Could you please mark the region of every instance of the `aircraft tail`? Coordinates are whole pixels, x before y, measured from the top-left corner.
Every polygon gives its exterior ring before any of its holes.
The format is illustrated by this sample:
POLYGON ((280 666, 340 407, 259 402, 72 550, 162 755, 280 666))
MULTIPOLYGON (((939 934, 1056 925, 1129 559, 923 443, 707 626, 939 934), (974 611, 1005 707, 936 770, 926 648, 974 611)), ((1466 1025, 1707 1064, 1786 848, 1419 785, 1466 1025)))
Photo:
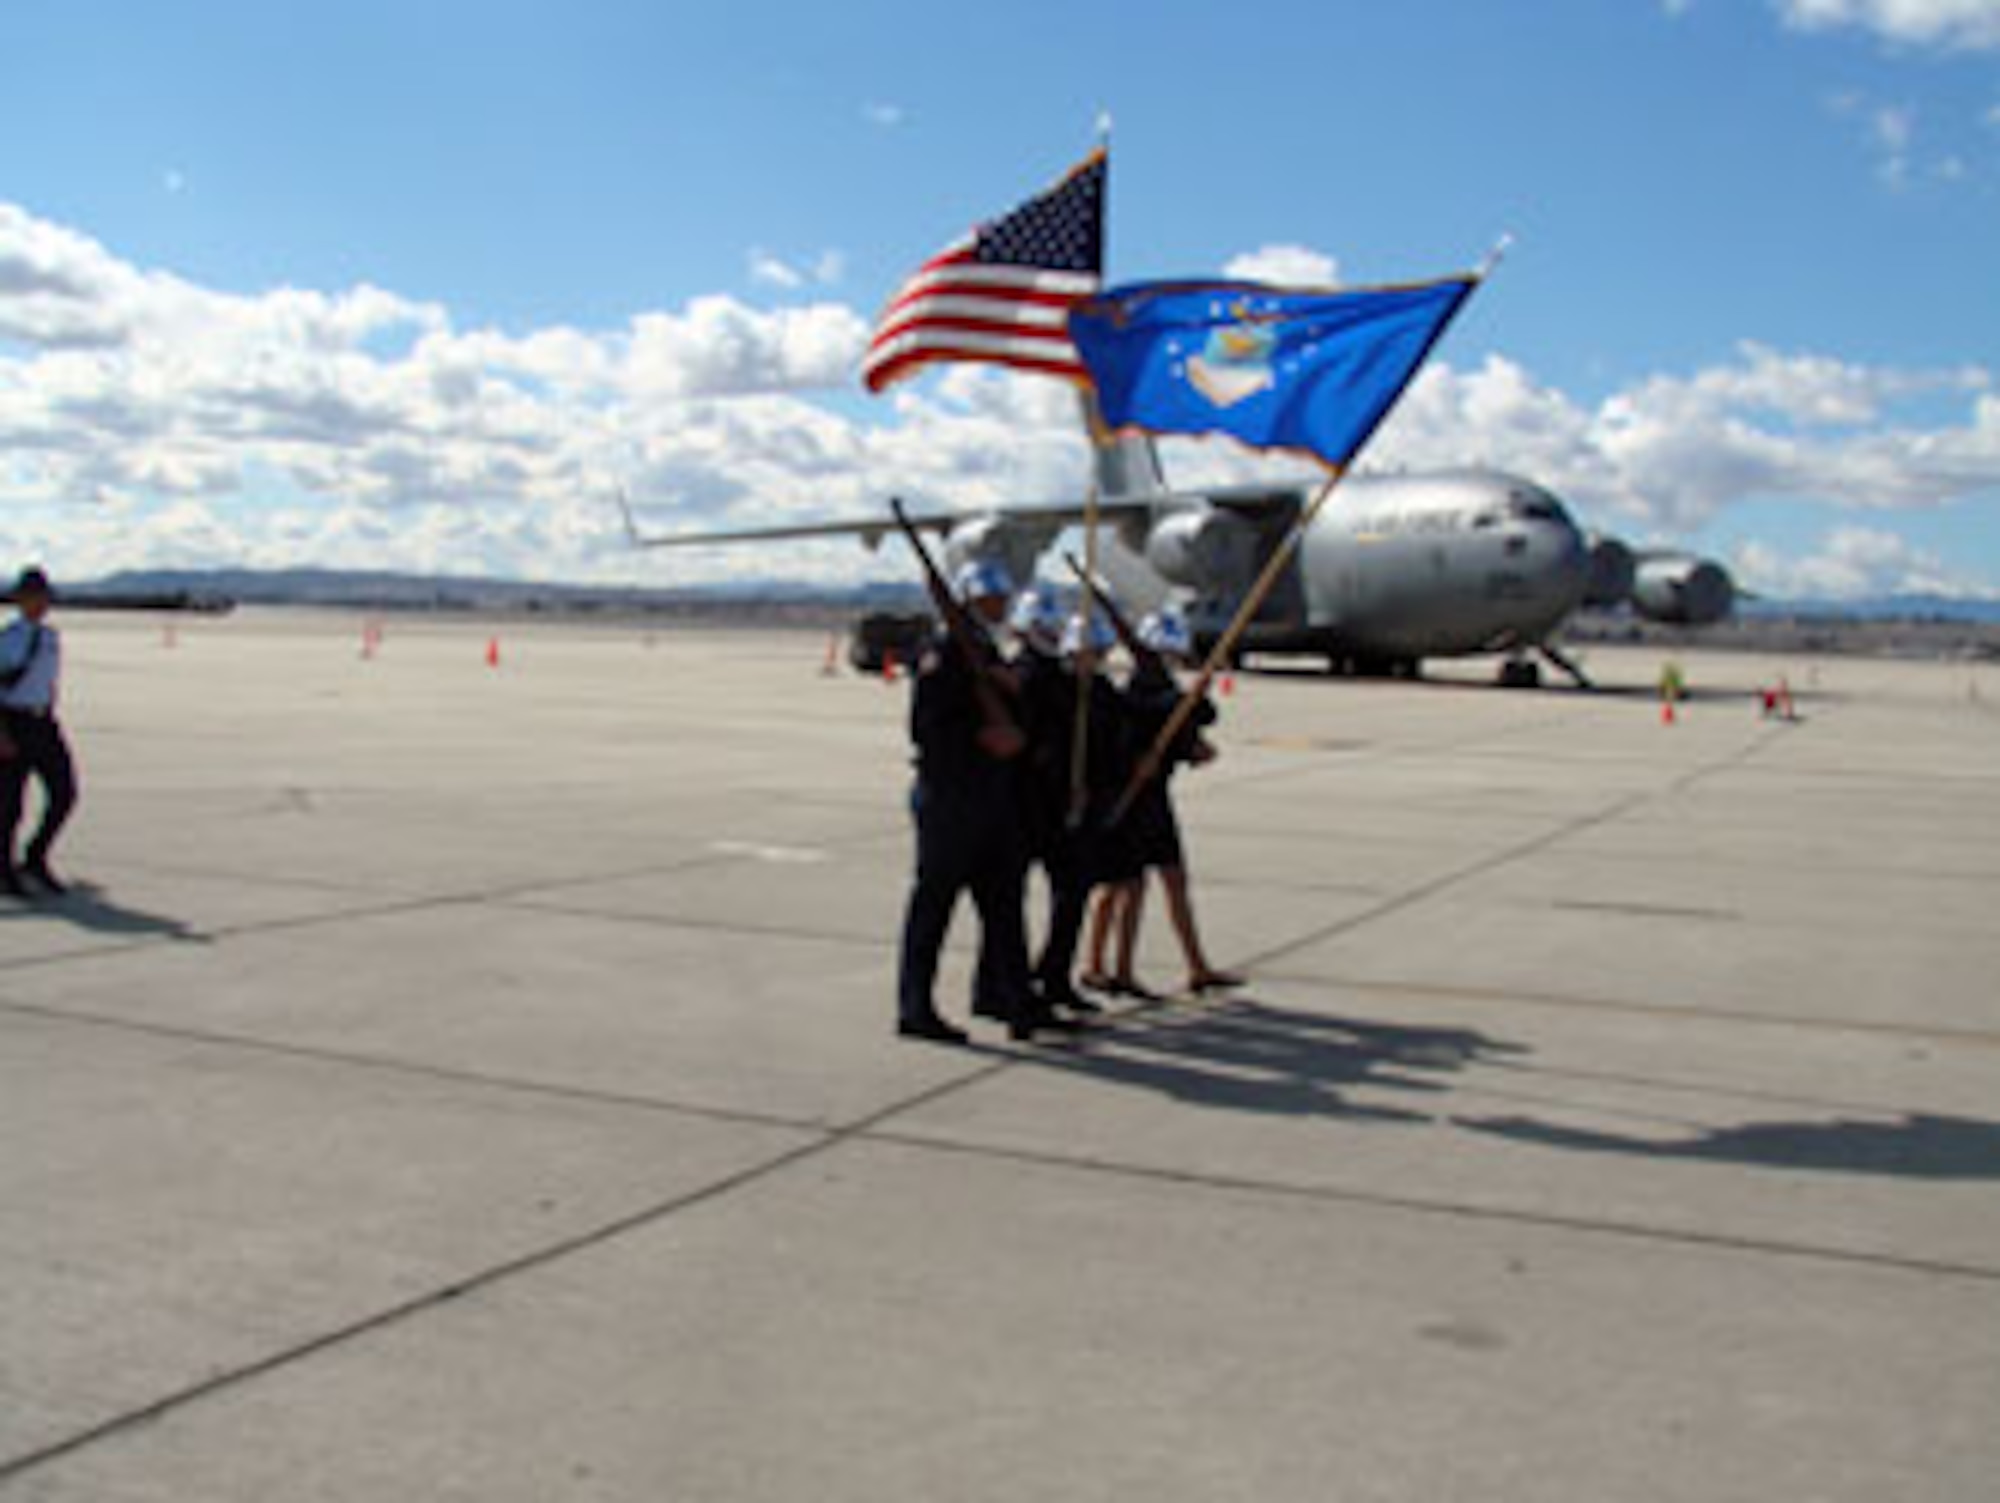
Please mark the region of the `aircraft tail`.
POLYGON ((1095 479, 1100 500, 1107 502, 1158 494, 1168 489, 1153 439, 1145 434, 1112 434, 1104 427, 1093 392, 1086 390, 1079 393, 1083 423, 1092 447, 1095 479))

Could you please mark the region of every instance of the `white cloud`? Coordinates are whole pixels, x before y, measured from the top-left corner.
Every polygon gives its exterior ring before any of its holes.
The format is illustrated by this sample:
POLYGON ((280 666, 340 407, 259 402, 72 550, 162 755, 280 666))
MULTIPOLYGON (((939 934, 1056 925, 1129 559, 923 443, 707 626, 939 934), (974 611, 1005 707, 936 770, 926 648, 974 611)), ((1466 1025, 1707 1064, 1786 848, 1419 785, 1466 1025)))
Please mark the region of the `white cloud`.
POLYGON ((907 112, 901 105, 885 102, 869 102, 862 106, 861 114, 867 122, 879 128, 892 129, 902 125, 907 120, 907 112))
POLYGON ((753 282, 789 290, 795 290, 805 285, 805 275, 789 263, 761 249, 754 248, 747 254, 748 272, 753 282))
POLYGON ((1925 145, 1926 132, 1916 107, 1905 103, 1886 103, 1852 91, 1832 96, 1826 106, 1834 116, 1852 122, 1861 145, 1874 162, 1875 175, 1888 188, 1904 191, 1924 181, 1958 184, 1973 176, 1964 156, 1952 152, 1938 153, 1925 145))
POLYGON ((1299 287, 1329 287, 1339 284, 1338 262, 1329 255, 1299 244, 1279 243, 1264 246, 1254 251, 1237 255, 1224 265, 1223 275, 1228 278, 1299 287))
MULTIPOLYGON (((651 527, 738 525, 877 511, 888 494, 967 508, 1076 495, 1086 470, 1072 393, 1063 385, 964 367, 866 408, 821 398, 850 391, 869 325, 860 311, 829 296, 764 310, 721 294, 641 312, 616 329, 460 327, 446 309, 375 288, 222 293, 128 263, 84 235, 0 203, 0 558, 41 557, 70 578, 143 562, 361 565, 582 578, 901 572, 902 560, 850 548, 636 557, 625 548, 611 490, 625 484, 651 527)), ((1435 362, 1385 430, 1372 459, 1414 466, 1477 462, 1514 468, 1548 482, 1594 519, 1653 534, 1693 530, 1744 499, 1787 495, 1874 514, 2000 493, 2000 399, 1986 370, 1904 372, 1748 345, 1715 368, 1639 381, 1595 404, 1581 402, 1500 357, 1463 369, 1435 362), (1902 418, 1910 403, 1923 402, 1927 426, 1902 418)), ((1271 465, 1227 445, 1178 442, 1169 457, 1176 479, 1193 483, 1271 473, 1271 465)))
POLYGON ((785 290, 799 290, 811 284, 826 287, 836 285, 844 278, 846 262, 843 252, 832 248, 824 249, 808 260, 796 262, 779 257, 761 248, 753 248, 746 257, 749 276, 753 282, 785 290))
POLYGON ((1915 119, 1913 111, 1905 107, 1884 106, 1873 110, 1868 119, 1869 134, 1877 154, 1879 176, 1891 187, 1905 186, 1910 176, 1910 155, 1915 136, 1915 119))
POLYGON ((2000 490, 2000 403, 1984 370, 1903 372, 1744 345, 1735 362, 1685 376, 1658 376, 1636 383, 1591 408, 1536 382, 1520 367, 1497 356, 1466 372, 1439 363, 1426 371, 1385 428, 1375 452, 1383 461, 1417 465, 1487 463, 1520 470, 1548 483, 1596 517, 1663 534, 1691 532, 1738 502, 1788 496, 1850 509, 1886 511, 1936 506, 2000 490), (1971 409, 1961 425, 1926 428, 1896 425, 1895 410, 1908 400, 1925 397, 1966 400, 1971 409))
POLYGON ((2000 0, 1776 0, 1777 9, 1786 24, 1800 30, 1861 29, 1894 43, 1918 45, 1946 50, 2000 50, 2000 0))
POLYGON ((645 313, 634 319, 626 346, 625 387, 630 394, 682 398, 821 389, 838 386, 850 379, 867 340, 868 326, 854 310, 830 303, 768 311, 755 310, 726 296, 712 295, 694 298, 681 313, 645 313))
POLYGON ((1897 156, 1906 155, 1912 145, 1915 134, 1914 112, 1907 107, 1884 106, 1872 112, 1869 122, 1871 133, 1877 145, 1884 153, 1897 156))
POLYGON ((1950 567, 1934 553, 1887 531, 1854 526, 1833 528, 1817 551, 1798 557, 1760 542, 1742 544, 1730 561, 1744 586, 1771 598, 1849 600, 1904 594, 1992 597, 1996 593, 1992 585, 1950 567))

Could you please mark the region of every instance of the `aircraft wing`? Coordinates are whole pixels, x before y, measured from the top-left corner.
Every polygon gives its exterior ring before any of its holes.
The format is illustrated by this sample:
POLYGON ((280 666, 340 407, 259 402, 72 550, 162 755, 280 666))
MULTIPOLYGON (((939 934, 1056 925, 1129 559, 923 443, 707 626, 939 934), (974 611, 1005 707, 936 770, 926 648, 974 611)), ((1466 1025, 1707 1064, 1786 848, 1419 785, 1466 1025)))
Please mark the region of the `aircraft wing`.
MULTIPOLYGON (((897 526, 886 510, 879 517, 838 519, 746 529, 651 535, 641 532, 628 499, 621 490, 618 496, 628 535, 635 548, 672 548, 854 537, 873 549, 897 526)), ((1294 497, 1294 488, 1262 486, 1193 491, 1155 491, 1100 500, 1094 509, 1101 522, 1149 521, 1159 509, 1205 503, 1250 510, 1279 506, 1294 497)), ((936 511, 910 517, 916 529, 948 535, 962 526, 989 520, 1056 530, 1085 522, 1090 507, 1082 499, 999 507, 985 512, 936 511)))

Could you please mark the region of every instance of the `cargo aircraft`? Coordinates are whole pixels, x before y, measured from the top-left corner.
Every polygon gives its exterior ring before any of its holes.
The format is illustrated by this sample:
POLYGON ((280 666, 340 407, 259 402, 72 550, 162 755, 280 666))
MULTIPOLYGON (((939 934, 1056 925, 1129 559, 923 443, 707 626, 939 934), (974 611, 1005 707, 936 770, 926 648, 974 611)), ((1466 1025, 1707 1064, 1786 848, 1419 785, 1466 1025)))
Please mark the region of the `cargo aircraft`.
MULTIPOLYGON (((1735 586, 1722 565, 1687 554, 1636 550, 1613 538, 1584 534, 1557 497, 1533 482, 1491 469, 1443 471, 1345 478, 1239 642, 1245 652, 1320 656, 1335 673, 1415 676, 1426 658, 1501 655, 1500 682, 1517 687, 1538 684, 1542 657, 1588 688, 1588 679, 1552 640, 1563 622, 1579 608, 1627 605, 1645 620, 1698 627, 1720 620, 1734 608, 1735 586)), ((1150 438, 1127 434, 1095 445, 1100 569, 1122 598, 1141 611, 1170 601, 1183 609, 1204 652, 1218 639, 1259 572, 1300 516, 1313 487, 1303 483, 1176 490, 1167 484, 1150 438)), ((912 515, 917 527, 941 535, 948 564, 992 558, 1025 581, 1065 529, 1084 523, 1088 507, 1078 502, 1003 507, 983 513, 934 512, 912 515)), ((873 549, 895 526, 887 517, 681 535, 645 536, 621 496, 628 532, 636 546, 666 548, 856 536, 873 549)))

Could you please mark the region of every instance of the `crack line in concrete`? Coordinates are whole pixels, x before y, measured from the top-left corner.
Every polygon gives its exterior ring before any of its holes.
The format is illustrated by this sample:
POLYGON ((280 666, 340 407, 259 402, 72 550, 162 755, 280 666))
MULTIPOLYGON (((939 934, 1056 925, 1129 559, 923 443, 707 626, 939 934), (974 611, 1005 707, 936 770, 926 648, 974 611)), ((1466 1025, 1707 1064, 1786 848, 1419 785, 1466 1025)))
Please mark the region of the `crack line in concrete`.
POLYGON ((1228 1174, 1166 1168, 1057 1152, 961 1142, 919 1134, 874 1131, 861 1138, 870 1143, 1071 1170, 1241 1194, 1398 1210, 1422 1215, 1498 1222, 1648 1242, 1680 1245, 2000 1284, 2000 1268, 1695 1230, 1398 1195, 1326 1185, 1307 1185, 1228 1174))
POLYGON ((1239 969, 1251 970, 1317 946, 1360 927, 1422 903, 1463 882, 1483 876, 1555 846, 1577 834, 1614 821, 1649 803, 1679 796, 1707 778, 1733 769, 1750 760, 1775 738, 1768 727, 1762 735, 1671 782, 1665 789, 1626 795, 1517 844, 1478 859, 1407 890, 1383 902, 1288 941, 1235 961, 1239 969))
POLYGON ((894 1103, 849 1125, 820 1132, 815 1138, 713 1181, 523 1253, 172 1392, 86 1428, 0 1462, 0 1484, 130 1430, 456 1300, 727 1195, 828 1152, 903 1113, 916 1110, 1005 1069, 1013 1060, 1004 1057, 894 1103))

